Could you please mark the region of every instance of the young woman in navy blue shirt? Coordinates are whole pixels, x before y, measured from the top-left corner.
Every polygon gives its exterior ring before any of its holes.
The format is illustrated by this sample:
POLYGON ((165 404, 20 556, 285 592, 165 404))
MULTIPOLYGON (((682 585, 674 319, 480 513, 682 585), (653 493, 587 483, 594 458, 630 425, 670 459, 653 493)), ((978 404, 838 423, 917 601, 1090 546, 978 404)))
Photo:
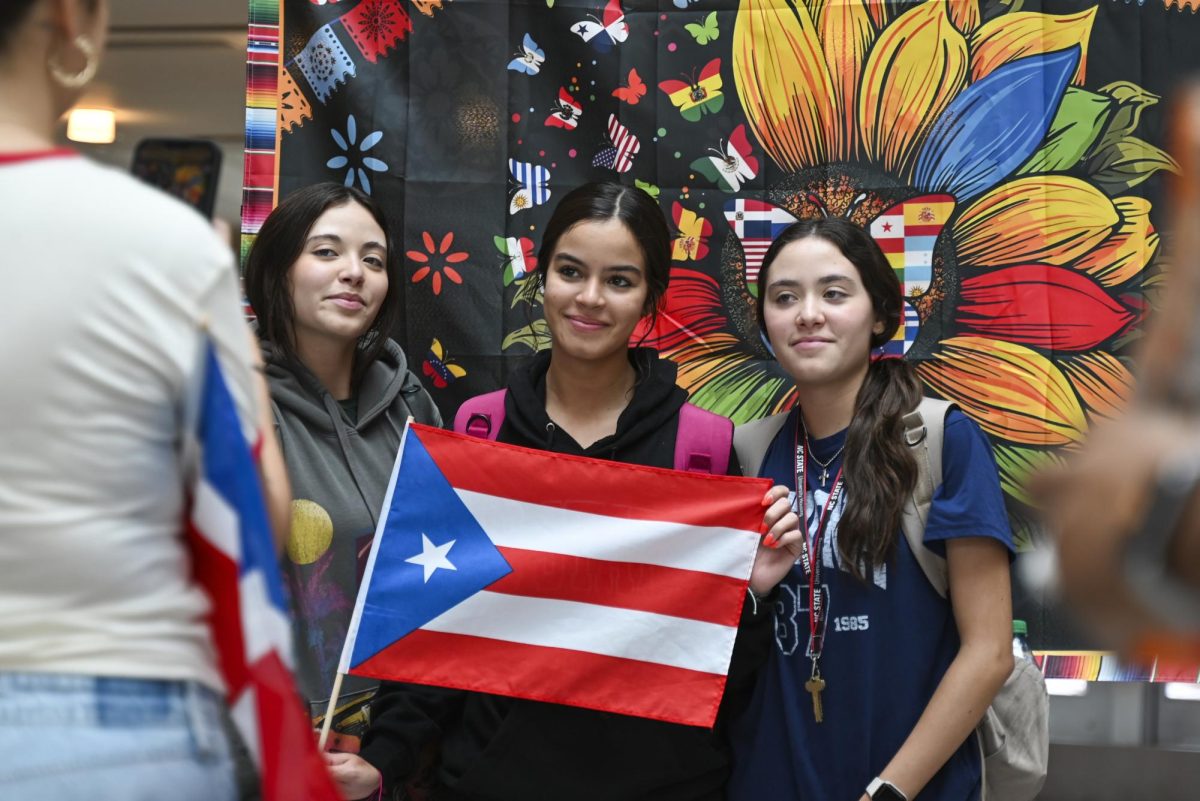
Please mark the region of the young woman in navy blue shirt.
POLYGON ((955 409, 946 417, 942 483, 934 495, 923 544, 948 559, 949 598, 940 596, 925 577, 901 530, 902 511, 917 478, 917 464, 904 439, 903 417, 920 403, 921 385, 913 367, 901 359, 872 357, 902 322, 902 286, 877 244, 860 228, 840 217, 796 222, 774 242, 765 257, 758 281, 758 318, 780 364, 794 380, 798 401, 763 452, 738 455, 744 465, 762 459, 758 474, 776 481, 765 499, 768 530, 751 585, 757 594, 770 596, 775 608, 775 642, 750 704, 734 728, 735 767, 729 790, 730 799, 789 798, 828 801, 911 798, 965 801, 981 795, 981 758, 972 732, 1012 668, 1010 575, 1011 537, 991 449, 979 426, 955 409))

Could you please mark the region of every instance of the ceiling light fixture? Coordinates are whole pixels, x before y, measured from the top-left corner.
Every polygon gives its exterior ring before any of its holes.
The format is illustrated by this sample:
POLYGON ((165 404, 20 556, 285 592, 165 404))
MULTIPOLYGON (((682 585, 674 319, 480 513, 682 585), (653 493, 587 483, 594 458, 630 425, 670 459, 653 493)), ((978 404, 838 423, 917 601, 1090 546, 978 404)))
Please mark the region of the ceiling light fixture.
POLYGON ((67 138, 76 142, 99 144, 109 144, 115 142, 115 115, 113 110, 77 108, 70 111, 67 124, 67 138))

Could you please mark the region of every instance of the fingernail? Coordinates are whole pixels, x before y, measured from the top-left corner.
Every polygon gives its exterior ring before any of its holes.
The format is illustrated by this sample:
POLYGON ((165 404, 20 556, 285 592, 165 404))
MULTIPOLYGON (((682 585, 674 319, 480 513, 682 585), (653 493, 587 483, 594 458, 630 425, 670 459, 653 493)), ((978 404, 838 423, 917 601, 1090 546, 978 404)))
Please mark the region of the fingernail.
POLYGON ((770 536, 766 536, 764 539, 764 545, 769 548, 774 548, 774 538, 770 536))

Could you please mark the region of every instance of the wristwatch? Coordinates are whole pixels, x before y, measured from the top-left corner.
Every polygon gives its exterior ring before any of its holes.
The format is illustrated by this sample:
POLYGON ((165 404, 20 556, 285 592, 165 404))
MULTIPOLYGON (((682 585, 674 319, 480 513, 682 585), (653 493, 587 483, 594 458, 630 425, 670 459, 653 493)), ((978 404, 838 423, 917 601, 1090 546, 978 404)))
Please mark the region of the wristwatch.
POLYGON ((879 777, 875 777, 869 784, 866 789, 867 796, 873 801, 908 801, 907 797, 893 784, 879 777))

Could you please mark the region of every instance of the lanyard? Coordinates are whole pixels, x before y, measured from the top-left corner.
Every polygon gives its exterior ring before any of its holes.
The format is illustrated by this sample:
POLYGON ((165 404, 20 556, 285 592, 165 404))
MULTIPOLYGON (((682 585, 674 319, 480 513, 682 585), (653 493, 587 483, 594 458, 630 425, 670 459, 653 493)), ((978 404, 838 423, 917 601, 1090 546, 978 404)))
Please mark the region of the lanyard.
POLYGON ((800 499, 800 514, 804 537, 804 546, 801 553, 801 566, 809 582, 809 618, 811 659, 814 679, 820 676, 818 663, 823 649, 823 638, 825 618, 827 614, 820 590, 820 573, 822 568, 820 555, 831 510, 835 507, 844 487, 841 466, 836 474, 833 487, 817 522, 817 527, 810 540, 807 517, 807 483, 806 479, 807 439, 801 444, 798 430, 796 434, 795 453, 796 488, 800 499))

